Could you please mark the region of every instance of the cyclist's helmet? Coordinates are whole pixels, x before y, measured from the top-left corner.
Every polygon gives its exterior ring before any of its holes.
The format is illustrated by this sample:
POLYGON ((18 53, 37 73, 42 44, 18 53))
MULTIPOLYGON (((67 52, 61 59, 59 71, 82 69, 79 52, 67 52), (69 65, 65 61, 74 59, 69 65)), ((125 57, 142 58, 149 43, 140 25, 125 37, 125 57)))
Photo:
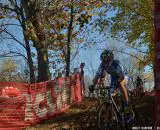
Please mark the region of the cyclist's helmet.
POLYGON ((100 60, 103 61, 106 57, 110 59, 113 59, 114 57, 113 52, 110 50, 106 50, 106 49, 101 53, 100 58, 100 60))

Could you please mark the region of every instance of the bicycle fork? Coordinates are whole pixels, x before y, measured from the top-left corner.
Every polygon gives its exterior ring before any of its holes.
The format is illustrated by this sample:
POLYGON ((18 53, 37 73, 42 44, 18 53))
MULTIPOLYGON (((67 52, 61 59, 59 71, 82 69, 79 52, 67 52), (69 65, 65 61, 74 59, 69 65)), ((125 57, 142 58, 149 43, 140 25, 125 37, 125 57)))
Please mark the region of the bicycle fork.
POLYGON ((124 117, 120 112, 112 96, 108 96, 110 97, 110 100, 109 100, 112 106, 115 111, 119 121, 118 123, 120 123, 121 130, 122 128, 123 130, 123 126, 121 124, 122 122, 124 126, 125 125, 126 130, 129 130, 126 119, 124 117))

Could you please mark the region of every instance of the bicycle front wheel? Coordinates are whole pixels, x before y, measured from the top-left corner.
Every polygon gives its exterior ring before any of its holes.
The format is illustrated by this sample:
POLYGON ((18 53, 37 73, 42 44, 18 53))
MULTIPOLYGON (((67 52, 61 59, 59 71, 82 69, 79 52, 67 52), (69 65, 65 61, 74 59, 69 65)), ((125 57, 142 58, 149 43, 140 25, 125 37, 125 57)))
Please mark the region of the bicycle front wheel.
POLYGON ((117 116, 117 115, 114 109, 113 110, 113 105, 111 103, 105 102, 101 104, 98 109, 97 114, 97 129, 100 130, 115 130, 120 129, 122 128, 117 116))

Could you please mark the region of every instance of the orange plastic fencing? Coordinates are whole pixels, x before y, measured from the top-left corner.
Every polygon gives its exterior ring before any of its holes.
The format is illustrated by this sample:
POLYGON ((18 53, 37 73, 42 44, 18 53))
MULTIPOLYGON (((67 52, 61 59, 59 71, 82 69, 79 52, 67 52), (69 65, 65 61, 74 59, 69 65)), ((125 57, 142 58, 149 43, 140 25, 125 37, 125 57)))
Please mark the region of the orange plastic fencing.
POLYGON ((71 104, 81 102, 83 99, 82 90, 84 87, 81 80, 80 80, 81 75, 78 73, 76 74, 66 78, 58 78, 54 80, 39 83, 33 84, 18 83, 8 82, 0 82, 0 130, 20 130, 29 126, 54 117, 62 113, 67 109, 68 109, 71 104))

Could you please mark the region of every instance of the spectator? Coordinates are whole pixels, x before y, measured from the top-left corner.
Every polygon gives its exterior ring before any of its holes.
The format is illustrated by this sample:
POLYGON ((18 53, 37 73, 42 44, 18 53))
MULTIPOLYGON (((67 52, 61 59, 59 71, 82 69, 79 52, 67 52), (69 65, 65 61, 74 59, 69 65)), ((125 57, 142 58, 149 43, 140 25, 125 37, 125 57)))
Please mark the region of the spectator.
POLYGON ((140 76, 137 76, 136 81, 136 95, 139 96, 141 95, 142 97, 143 93, 143 82, 140 76))
POLYGON ((74 68, 73 74, 75 74, 79 72, 79 69, 78 68, 74 68))

